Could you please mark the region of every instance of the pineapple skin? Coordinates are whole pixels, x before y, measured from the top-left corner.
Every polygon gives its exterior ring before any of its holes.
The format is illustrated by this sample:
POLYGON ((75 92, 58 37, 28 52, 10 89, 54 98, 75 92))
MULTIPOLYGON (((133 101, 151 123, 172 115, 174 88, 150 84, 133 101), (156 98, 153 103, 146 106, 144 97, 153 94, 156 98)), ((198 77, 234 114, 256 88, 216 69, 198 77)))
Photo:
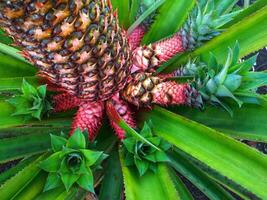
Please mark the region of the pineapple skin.
POLYGON ((109 99, 113 95, 124 87, 130 74, 131 62, 131 54, 125 31, 119 27, 117 16, 112 12, 112 8, 108 0, 104 0, 13 0, 0 3, 0 24, 10 36, 12 36, 16 45, 22 48, 24 56, 39 69, 39 75, 44 78, 49 82, 56 85, 74 96, 89 102, 102 101, 109 99))

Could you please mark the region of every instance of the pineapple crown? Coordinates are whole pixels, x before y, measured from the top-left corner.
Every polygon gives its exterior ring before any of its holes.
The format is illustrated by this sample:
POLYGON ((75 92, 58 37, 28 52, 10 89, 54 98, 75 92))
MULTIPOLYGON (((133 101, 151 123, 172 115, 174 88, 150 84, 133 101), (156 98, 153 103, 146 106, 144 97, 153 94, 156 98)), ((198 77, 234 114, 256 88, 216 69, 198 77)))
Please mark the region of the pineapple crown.
POLYGON ((206 41, 210 40, 214 37, 218 35, 223 30, 219 29, 228 22, 241 11, 234 9, 234 4, 235 6, 236 1, 230 2, 232 1, 225 1, 225 0, 215 3, 215 0, 199 0, 196 6, 191 13, 188 19, 181 30, 181 34, 183 38, 183 44, 186 49, 191 50, 195 49, 197 47, 202 45, 206 41))
POLYGON ((256 61, 256 55, 244 61, 240 62, 238 58, 239 54, 239 46, 237 42, 233 50, 229 48, 228 56, 226 62, 221 65, 213 54, 210 55, 209 63, 205 63, 200 61, 189 61, 180 71, 180 75, 187 76, 191 76, 195 79, 190 85, 197 90, 205 101, 210 103, 214 105, 220 105, 232 115, 232 111, 228 104, 229 104, 229 99, 233 100, 241 107, 243 103, 249 103, 260 104, 263 97, 257 94, 257 89, 262 86, 266 85, 267 83, 263 78, 267 78, 267 72, 255 72, 251 71, 253 66, 256 61))

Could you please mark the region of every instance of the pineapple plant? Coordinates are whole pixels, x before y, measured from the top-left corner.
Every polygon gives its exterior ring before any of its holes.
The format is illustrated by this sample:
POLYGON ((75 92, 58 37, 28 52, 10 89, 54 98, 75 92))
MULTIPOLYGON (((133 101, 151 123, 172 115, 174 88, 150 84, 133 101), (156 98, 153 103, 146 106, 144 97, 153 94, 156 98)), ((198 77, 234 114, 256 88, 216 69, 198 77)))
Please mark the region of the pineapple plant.
POLYGON ((265 46, 267 42, 266 24, 267 4, 266 0, 259 0, 245 8, 238 7, 235 1, 200 0, 196 1, 177 0, 173 1, 155 0, 122 1, 114 0, 59 0, 55 1, 45 0, 23 0, 0 1, 0 26, 3 31, 0 36, 0 75, 0 106, 2 110, 0 124, 0 160, 2 164, 16 159, 16 165, 0 174, 0 193, 2 199, 176 199, 189 199, 193 198, 180 176, 184 177, 211 199, 234 199, 233 193, 245 199, 267 199, 265 189, 267 185, 266 173, 267 157, 240 141, 245 140, 266 142, 265 132, 266 96, 257 94, 256 89, 267 84, 267 76, 265 72, 251 72, 255 59, 240 60, 245 56, 265 46), (257 122, 256 117, 262 115, 261 122, 257 122))

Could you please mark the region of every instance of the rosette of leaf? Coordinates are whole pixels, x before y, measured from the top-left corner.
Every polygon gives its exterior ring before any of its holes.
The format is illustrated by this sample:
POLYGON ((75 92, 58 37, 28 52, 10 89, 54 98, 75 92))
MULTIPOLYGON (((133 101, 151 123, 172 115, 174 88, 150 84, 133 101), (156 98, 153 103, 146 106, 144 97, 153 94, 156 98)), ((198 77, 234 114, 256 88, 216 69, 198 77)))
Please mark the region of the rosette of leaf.
POLYGON ((243 103, 254 103, 259 104, 264 97, 257 94, 257 88, 267 84, 266 82, 267 74, 264 72, 255 72, 251 71, 253 66, 256 61, 256 55, 244 61, 239 61, 238 57, 239 55, 239 46, 237 42, 234 49, 229 49, 227 60, 224 64, 220 64, 215 57, 211 54, 210 58, 209 63, 197 62, 190 62, 184 67, 179 70, 180 75, 187 76, 194 76, 194 80, 193 85, 201 94, 203 99, 213 104, 222 106, 225 109, 231 114, 232 114, 231 108, 228 106, 229 100, 227 99, 232 99, 241 107, 243 103))
POLYGON ((23 81, 21 89, 21 95, 16 95, 7 101, 15 107, 15 111, 12 115, 20 115, 24 116, 25 119, 36 118, 40 120, 41 120, 42 116, 46 114, 51 110, 52 110, 52 107, 47 97, 46 92, 46 85, 42 85, 37 88, 30 84, 24 79, 23 80, 23 81))
POLYGON ((226 0, 221 1, 216 3, 214 0, 198 0, 197 5, 190 14, 187 20, 182 28, 181 33, 183 37, 183 43, 185 48, 191 50, 195 49, 195 48, 200 46, 206 41, 208 41, 221 33, 222 29, 220 29, 223 25, 232 20, 232 18, 238 14, 241 10, 234 11, 235 1, 231 4, 226 2, 226 0))
POLYGON ((138 170, 140 176, 144 175, 148 170, 152 170, 154 172, 156 171, 157 167, 156 167, 158 162, 163 162, 170 161, 165 153, 171 146, 171 145, 160 138, 155 136, 153 136, 152 131, 148 124, 146 122, 140 133, 140 137, 141 136, 153 145, 151 145, 135 137, 128 137, 124 140, 123 141, 123 145, 125 154, 125 162, 126 166, 131 166, 135 165, 138 170))
POLYGON ((92 170, 96 169, 100 167, 100 163, 108 156, 102 152, 86 149, 87 143, 84 135, 78 128, 68 140, 63 137, 60 137, 55 135, 51 135, 51 142, 52 148, 54 153, 49 157, 45 160, 41 162, 40 167, 49 173, 44 190, 47 191, 60 186, 63 184, 68 192, 74 184, 90 192, 94 192, 93 182, 93 175, 92 170))

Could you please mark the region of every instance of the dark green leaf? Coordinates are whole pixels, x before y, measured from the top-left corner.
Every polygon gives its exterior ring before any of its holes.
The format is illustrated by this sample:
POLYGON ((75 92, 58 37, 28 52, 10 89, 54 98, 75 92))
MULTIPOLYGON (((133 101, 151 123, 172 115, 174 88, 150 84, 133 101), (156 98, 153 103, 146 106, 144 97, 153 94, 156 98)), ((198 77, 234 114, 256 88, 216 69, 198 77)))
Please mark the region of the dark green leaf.
POLYGON ((62 182, 59 174, 55 173, 49 173, 48 177, 47 178, 46 183, 43 190, 44 192, 55 188, 63 184, 62 183, 62 182))
POLYGON ((145 122, 143 127, 140 133, 143 137, 147 138, 152 136, 152 131, 148 124, 145 122))
POLYGON ((51 138, 51 145, 54 152, 61 151, 64 145, 65 146, 67 142, 67 141, 68 140, 62 137, 51 134, 50 136, 51 138))
POLYGON ((68 140, 67 144, 66 146, 73 149, 85 149, 86 147, 86 143, 85 138, 83 134, 80 129, 76 129, 75 131, 68 140))
POLYGON ((158 13, 155 22, 154 22, 149 31, 145 36, 143 40, 143 43, 148 44, 162 39, 175 33, 181 26, 184 22, 187 17, 189 12, 193 7, 196 1, 192 0, 174 0, 170 1, 168 0, 159 8, 158 13))
POLYGON ((120 164, 118 151, 117 147, 115 147, 107 161, 107 167, 105 167, 104 172, 104 178, 102 182, 99 198, 99 200, 116 200, 121 199, 122 194, 123 190, 123 180, 121 168, 120 164))
POLYGON ((77 174, 61 173, 61 179, 67 191, 69 191, 71 187, 80 177, 81 176, 77 174))
POLYGON ((50 147, 50 139, 49 134, 27 134, 27 135, 16 137, 1 139, 0 142, 0 153, 1 151, 0 158, 0 163, 2 163, 11 160, 21 158, 25 156, 28 156, 40 153, 47 151, 50 147))
POLYGON ((86 164, 87 166, 91 166, 95 164, 98 159, 103 155, 103 152, 94 151, 86 149, 82 149, 84 150, 80 150, 86 159, 86 164))
POLYGON ((77 182, 79 185, 79 186, 88 191, 94 193, 94 184, 93 175, 91 171, 92 170, 88 170, 88 173, 83 175, 79 178, 77 182))
POLYGON ((137 158, 135 158, 134 161, 137 168, 140 176, 143 176, 147 171, 149 167, 149 162, 148 162, 144 160, 140 160, 137 158))
POLYGON ((129 137, 131 138, 127 138, 123 140, 123 143, 127 150, 132 153, 134 154, 136 152, 134 151, 136 142, 137 142, 135 138, 129 137))
POLYGON ((53 154, 45 160, 40 163, 40 167, 44 170, 48 172, 56 172, 60 169, 61 161, 62 161, 61 152, 57 152, 53 154))
POLYGON ((172 166, 180 173, 184 176, 189 180, 211 199, 214 200, 219 200, 223 199, 226 200, 230 199, 233 200, 233 199, 229 193, 227 192, 213 180, 207 175, 202 171, 192 164, 178 152, 176 153, 170 153, 169 156, 170 157, 172 166))
POLYGON ((157 200, 178 200, 180 199, 173 183, 168 173, 167 167, 163 165, 156 166, 155 174, 150 170, 142 176, 140 176, 137 170, 131 167, 127 167, 126 168, 122 153, 120 156, 124 180, 125 190, 126 199, 131 200, 144 199, 142 198, 157 200))
POLYGON ((156 134, 177 146, 179 148, 207 165, 218 172, 247 190, 253 195, 263 199, 267 197, 265 192, 263 192, 267 185, 267 180, 262 177, 267 177, 267 157, 243 144, 223 134, 197 123, 184 118, 159 107, 155 107, 151 114, 147 113, 142 113, 151 119, 154 125, 153 128, 156 134))

